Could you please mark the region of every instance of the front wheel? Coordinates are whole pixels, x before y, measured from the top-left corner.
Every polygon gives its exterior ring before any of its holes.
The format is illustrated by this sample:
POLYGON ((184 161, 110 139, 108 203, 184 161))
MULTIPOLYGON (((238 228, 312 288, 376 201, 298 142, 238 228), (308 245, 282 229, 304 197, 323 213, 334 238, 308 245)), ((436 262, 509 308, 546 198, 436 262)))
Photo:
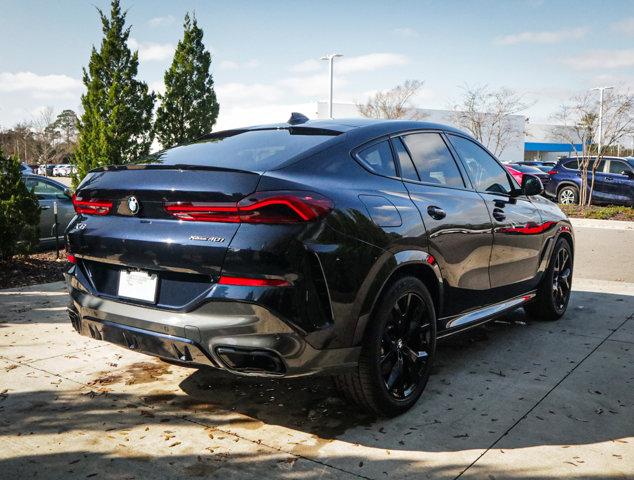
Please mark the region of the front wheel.
POLYGON ((558 203, 566 205, 575 205, 579 203, 579 192, 576 187, 567 185, 561 188, 558 193, 557 197, 558 203))
POLYGON ((367 328, 358 366, 353 372, 339 375, 334 378, 336 385, 349 401, 357 404, 372 414, 389 417, 398 415, 406 411, 414 405, 422 393, 428 381, 435 353, 436 343, 436 318, 432 299, 425 285, 415 277, 402 277, 394 282, 383 295, 367 328))
POLYGON ((565 238, 560 238, 557 242, 553 251, 549 264, 539 287, 535 299, 524 307, 528 314, 537 319, 550 320, 557 320, 565 313, 570 298, 573 269, 573 260, 572 249, 569 242, 565 238))

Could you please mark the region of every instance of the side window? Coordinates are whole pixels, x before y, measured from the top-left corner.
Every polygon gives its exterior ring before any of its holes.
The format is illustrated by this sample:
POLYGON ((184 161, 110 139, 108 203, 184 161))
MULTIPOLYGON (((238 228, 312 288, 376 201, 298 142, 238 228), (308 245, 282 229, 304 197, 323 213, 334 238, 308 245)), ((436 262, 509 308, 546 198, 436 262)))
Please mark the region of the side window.
POLYGON ((563 164, 565 168, 573 170, 578 170, 579 168, 579 164, 578 160, 574 159, 576 160, 571 160, 563 164))
POLYGON ((59 188, 48 183, 37 180, 31 179, 27 179, 25 183, 28 189, 33 191, 37 196, 42 197, 53 197, 63 193, 63 190, 59 188))
POLYGON ((420 133, 407 135, 403 137, 403 141, 409 151, 421 181, 445 186, 458 187, 464 187, 465 185, 456 163, 447 146, 441 136, 436 133, 420 133))
POLYGON ((411 158, 404 145, 401 138, 393 138, 393 145, 397 154, 399 161, 401 169, 401 176, 405 179, 419 181, 419 177, 416 170, 411 158))
POLYGON ((388 141, 385 140, 362 150, 357 153, 357 157, 373 171, 379 174, 389 176, 396 176, 396 171, 391 149, 388 141))
POLYGON ((630 167, 624 162, 612 160, 610 160, 609 174, 610 173, 617 174, 621 174, 621 172, 626 171, 631 171, 630 167))
POLYGON ((465 138, 453 135, 450 135, 451 140, 458 153, 463 160, 465 164, 476 189, 480 191, 509 194, 514 189, 505 170, 489 153, 475 143, 465 138))

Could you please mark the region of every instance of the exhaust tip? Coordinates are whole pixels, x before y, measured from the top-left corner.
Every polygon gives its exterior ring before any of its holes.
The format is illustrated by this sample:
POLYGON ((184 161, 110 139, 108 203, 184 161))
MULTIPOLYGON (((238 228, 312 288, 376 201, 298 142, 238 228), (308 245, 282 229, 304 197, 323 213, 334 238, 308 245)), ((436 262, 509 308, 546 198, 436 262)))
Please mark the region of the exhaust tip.
POLYGON ((223 362, 229 369, 241 372, 262 372, 274 374, 283 374, 286 370, 285 364, 277 353, 271 351, 261 350, 238 349, 231 347, 217 347, 216 352, 223 362))

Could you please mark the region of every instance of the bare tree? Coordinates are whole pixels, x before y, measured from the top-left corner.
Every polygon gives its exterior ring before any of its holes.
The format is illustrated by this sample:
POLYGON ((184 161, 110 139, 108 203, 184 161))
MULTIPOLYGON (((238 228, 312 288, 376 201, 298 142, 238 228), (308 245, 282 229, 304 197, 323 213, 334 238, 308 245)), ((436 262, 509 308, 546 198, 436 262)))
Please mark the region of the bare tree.
POLYGON ((598 130, 599 112, 599 103, 595 95, 589 92, 571 98, 567 104, 562 105, 561 109, 553 118, 559 125, 553 128, 551 134, 562 142, 569 143, 579 160, 579 167, 582 181, 579 196, 579 205, 584 206, 591 204, 596 170, 601 163, 606 152, 610 151, 623 139, 634 134, 634 96, 628 92, 621 94, 608 92, 604 97, 602 123, 602 142, 601 152, 597 151, 596 135, 598 130))
POLYGON ((404 118, 408 119, 417 120, 421 119, 425 116, 412 105, 411 100, 420 90, 425 82, 417 80, 406 80, 405 82, 389 90, 378 92, 369 98, 365 104, 357 104, 357 109, 362 116, 370 118, 400 119, 404 118))
POLYGON ((463 96, 460 102, 453 106, 453 121, 459 127, 469 132, 498 157, 516 137, 525 135, 525 121, 520 124, 510 117, 527 109, 530 105, 524 101, 523 97, 514 91, 505 87, 495 90, 490 90, 487 85, 475 87, 465 86, 463 96))

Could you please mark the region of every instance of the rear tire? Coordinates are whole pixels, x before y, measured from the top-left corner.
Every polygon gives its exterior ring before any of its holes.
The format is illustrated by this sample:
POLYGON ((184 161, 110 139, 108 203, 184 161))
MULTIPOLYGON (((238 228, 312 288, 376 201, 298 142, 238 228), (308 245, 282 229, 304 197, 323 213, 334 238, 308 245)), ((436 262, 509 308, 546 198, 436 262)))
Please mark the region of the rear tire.
POLYGON ((569 242, 563 238, 559 238, 556 243, 547 269, 544 273, 544 277, 541 282, 536 296, 532 302, 524 306, 526 312, 532 317, 541 320, 553 321, 559 319, 566 311, 570 297, 573 272, 573 260, 572 249, 569 242))
POLYGON ((579 191, 576 186, 566 185, 560 189, 557 194, 557 202, 561 204, 568 205, 577 205, 579 202, 579 191))
POLYGON ((435 354, 436 342, 436 318, 432 298, 424 284, 415 277, 403 277, 396 280, 382 296, 366 330, 358 365, 352 372, 338 375, 334 377, 335 384, 347 399, 374 415, 390 417, 402 414, 414 405, 422 393, 427 383, 435 354))

